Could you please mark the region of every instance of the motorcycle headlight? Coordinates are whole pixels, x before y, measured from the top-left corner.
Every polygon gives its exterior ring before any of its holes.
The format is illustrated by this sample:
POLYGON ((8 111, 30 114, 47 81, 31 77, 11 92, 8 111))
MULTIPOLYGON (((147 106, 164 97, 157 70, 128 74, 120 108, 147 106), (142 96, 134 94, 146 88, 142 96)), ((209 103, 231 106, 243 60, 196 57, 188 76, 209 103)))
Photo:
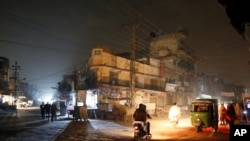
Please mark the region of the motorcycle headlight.
POLYGON ((199 118, 197 118, 196 121, 199 122, 202 120, 199 118))
POLYGON ((245 114, 246 116, 247 112, 246 109, 245 111, 244 109, 243 114, 245 114))

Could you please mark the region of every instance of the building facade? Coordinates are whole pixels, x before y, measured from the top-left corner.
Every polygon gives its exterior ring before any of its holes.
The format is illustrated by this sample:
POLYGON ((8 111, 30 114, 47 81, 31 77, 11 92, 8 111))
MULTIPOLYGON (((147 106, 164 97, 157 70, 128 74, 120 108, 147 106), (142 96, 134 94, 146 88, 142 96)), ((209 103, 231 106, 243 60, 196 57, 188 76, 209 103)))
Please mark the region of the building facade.
POLYGON ((0 92, 1 94, 5 94, 6 95, 10 93, 9 88, 9 84, 8 86, 9 80, 9 61, 8 59, 4 57, 0 57, 0 92))
POLYGON ((130 58, 126 58, 116 55, 108 47, 96 47, 92 49, 88 64, 85 67, 80 74, 78 86, 81 89, 91 89, 93 94, 98 96, 97 103, 109 103, 111 99, 118 101, 122 104, 126 104, 131 98, 135 107, 141 103, 147 104, 147 110, 154 112, 159 109, 165 111, 175 102, 182 106, 188 105, 188 99, 191 99, 193 95, 193 83, 195 70, 191 63, 192 61, 192 56, 182 48, 176 45, 181 44, 177 42, 182 42, 182 38, 178 35, 170 35, 166 37, 154 39, 151 45, 151 58, 143 58, 148 61, 133 60, 133 66, 130 58), (163 56, 161 52, 166 52, 167 55, 169 50, 176 54, 169 56, 163 56), (172 47, 165 47, 170 41, 174 42, 172 47), (131 87, 131 80, 134 84, 134 92, 131 87), (159 50, 161 49, 166 49, 166 51, 159 50), (132 77, 132 72, 135 76, 132 77))
POLYGON ((179 106, 183 106, 188 107, 192 100, 203 94, 216 98, 220 96, 219 94, 223 89, 224 84, 222 80, 214 76, 208 76, 197 71, 197 63, 201 58, 196 57, 193 51, 184 45, 184 41, 187 36, 181 32, 159 36, 151 39, 150 46, 149 57, 138 58, 134 60, 114 54, 111 48, 99 46, 92 49, 88 62, 84 68, 80 70, 77 79, 77 86, 78 90, 89 90, 85 93, 97 98, 93 105, 100 103, 111 103, 111 101, 116 101, 124 105, 128 104, 131 99, 134 103, 131 105, 135 107, 141 103, 146 104, 149 111, 153 113, 160 110, 166 112, 173 103, 177 102, 179 106))
POLYGON ((0 98, 1 104, 8 104, 10 105, 12 103, 13 99, 11 95, 11 90, 9 86, 9 71, 10 73, 9 64, 9 59, 4 57, 0 57, 0 98))
POLYGON ((89 67, 92 75, 90 75, 88 79, 85 79, 90 83, 87 83, 88 87, 92 87, 94 91, 98 96, 98 103, 107 103, 111 100, 115 100, 120 102, 121 104, 125 104, 129 99, 133 101, 133 105, 135 107, 141 103, 143 103, 147 105, 149 111, 154 111, 157 107, 162 108, 166 105, 166 97, 164 81, 160 75, 160 61, 156 59, 150 59, 150 64, 146 64, 135 61, 134 64, 134 72, 131 71, 131 60, 113 54, 109 51, 103 47, 95 47, 92 51, 89 60, 89 67), (131 91, 131 73, 134 73, 134 92, 131 91))
POLYGON ((198 85, 197 84, 197 75, 195 62, 196 64, 196 58, 197 58, 192 50, 185 46, 184 41, 187 35, 181 32, 176 33, 163 35, 152 39, 150 43, 151 48, 150 49, 150 56, 159 59, 161 62, 161 77, 165 79, 166 85, 170 85, 174 86, 174 90, 170 89, 166 89, 166 92, 172 94, 174 98, 168 100, 176 102, 180 105, 189 105, 191 100, 195 98, 197 94, 198 85))

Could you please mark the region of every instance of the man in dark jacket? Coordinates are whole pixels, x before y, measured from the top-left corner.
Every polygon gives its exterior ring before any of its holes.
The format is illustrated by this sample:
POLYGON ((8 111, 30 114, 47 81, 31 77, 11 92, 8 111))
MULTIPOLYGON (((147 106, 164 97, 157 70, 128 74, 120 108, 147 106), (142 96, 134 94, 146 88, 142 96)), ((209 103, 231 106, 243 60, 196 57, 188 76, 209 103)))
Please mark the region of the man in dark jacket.
POLYGON ((41 116, 43 120, 45 117, 45 106, 43 101, 41 105, 40 104, 41 116))
POLYGON ((46 116, 49 120, 50 116, 51 106, 48 101, 46 105, 45 103, 45 105, 46 116))
POLYGON ((57 118, 57 106, 55 102, 53 102, 53 104, 51 106, 51 120, 52 122, 56 120, 57 118))
POLYGON ((147 134, 150 135, 151 135, 150 132, 150 124, 151 123, 147 122, 147 118, 150 118, 151 120, 151 116, 147 113, 146 109, 146 105, 142 104, 139 104, 139 108, 137 109, 136 110, 133 115, 134 120, 137 121, 141 121, 145 123, 147 127, 147 134))

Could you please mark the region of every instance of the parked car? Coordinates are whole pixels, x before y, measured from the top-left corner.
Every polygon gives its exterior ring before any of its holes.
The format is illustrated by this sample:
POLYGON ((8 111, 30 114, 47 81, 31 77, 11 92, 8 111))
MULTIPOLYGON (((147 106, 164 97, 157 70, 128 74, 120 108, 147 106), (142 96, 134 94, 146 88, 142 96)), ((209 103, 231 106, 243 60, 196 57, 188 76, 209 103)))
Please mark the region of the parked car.
POLYGON ((28 107, 30 105, 26 102, 22 102, 18 104, 20 104, 20 107, 28 107))
POLYGON ((24 99, 18 99, 17 102, 17 106, 20 107, 28 107, 29 105, 28 101, 27 101, 24 99))

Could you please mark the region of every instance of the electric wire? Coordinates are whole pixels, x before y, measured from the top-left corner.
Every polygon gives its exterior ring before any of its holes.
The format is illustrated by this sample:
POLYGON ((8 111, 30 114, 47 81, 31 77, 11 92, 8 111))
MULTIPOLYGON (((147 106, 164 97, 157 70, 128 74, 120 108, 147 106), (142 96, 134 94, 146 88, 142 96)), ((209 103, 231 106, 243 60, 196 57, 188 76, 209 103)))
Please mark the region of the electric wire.
MULTIPOLYGON (((30 25, 31 24, 26 24, 23 19, 21 21, 21 23, 26 25, 30 25)), ((122 42, 124 41, 115 41, 118 42, 122 42)), ((18 16, 13 16, 12 14, 12 17, 16 17, 18 16)), ((38 31, 42 31, 38 28, 35 28, 40 30, 38 31)), ((21 19, 21 18, 15 18, 17 19, 21 19)), ((126 39, 124 42, 127 42, 126 39)), ((32 28, 34 28, 33 25, 32 28)), ((9 13, 9 15, 10 15, 10 14, 9 13)), ((19 21, 20 21, 21 20, 19 20, 19 21)), ((19 44, 20 44, 20 43, 19 42, 19 44)), ((49 49, 50 49, 50 48, 49 47, 49 49)))
MULTIPOLYGON (((108 1, 107 1, 106 5, 102 5, 112 11, 114 11, 110 13, 118 15, 121 19, 130 21, 135 19, 139 17, 139 18, 143 19, 139 26, 137 28, 140 33, 145 36, 149 36, 150 32, 164 31, 149 20, 147 19, 137 11, 123 1, 119 0, 119 2, 111 1, 112 0, 108 1)), ((116 29, 111 31, 113 32, 107 32, 103 35, 108 35, 103 37, 105 39, 117 45, 119 45, 119 47, 110 47, 114 49, 118 52, 130 52, 132 42, 131 37, 131 31, 124 29, 119 28, 119 30, 118 31, 115 27, 114 29, 116 29)), ((27 19, 13 14, 5 11, 0 10, 0 14, 6 16, 7 16, 22 24, 35 30, 59 39, 65 42, 76 43, 62 38, 55 36, 58 34, 53 34, 47 29, 43 26, 33 22, 27 19)), ((140 56, 148 56, 148 48, 150 47, 147 42, 145 38, 143 40, 139 37, 137 37, 138 39, 136 47, 137 47, 137 51, 139 52, 140 56)), ((3 42, 15 44, 28 47, 40 48, 40 46, 33 45, 19 42, 1 39, 0 40, 2 42, 3 42)), ((47 47, 43 47, 41 48, 58 51, 68 52, 68 50, 47 47)), ((225 52, 222 53, 217 55, 215 54, 213 58, 217 57, 225 53, 225 52)), ((40 5, 41 8, 46 8, 47 11, 49 9, 45 7, 40 5)), ((50 74, 54 75, 52 74, 60 73, 60 71, 53 73, 50 74)), ((69 18, 63 15, 62 15, 60 15, 65 17, 63 18, 69 18)), ((61 13, 58 10, 57 13, 61 13)), ((72 53, 76 53, 73 50, 72 53)))
MULTIPOLYGON (((37 25, 35 26, 36 23, 34 23, 22 17, 15 15, 12 14, 5 11, 0 11, 0 14, 7 16, 26 26, 38 31, 44 33, 51 35, 50 32, 45 32, 47 31, 43 28, 41 28, 41 25, 37 25)), ((9 43, 15 44, 27 47, 37 48, 41 48, 41 47, 46 49, 53 50, 57 51, 61 49, 58 49, 46 47, 38 46, 25 43, 18 42, 14 41, 6 40, 1 39, 0 41, 4 42, 9 43)), ((125 43, 129 44, 124 46, 131 46, 131 44, 132 43, 128 42, 131 37, 131 35, 129 34, 124 34, 124 33, 129 33, 124 31, 121 33, 123 33, 122 35, 126 35, 127 36, 123 36, 118 40, 112 39, 114 40, 109 40, 120 44, 127 44, 125 43)), ((60 70, 60 71, 47 75, 49 78, 51 75, 55 75, 65 70, 60 70)), ((46 76, 42 76, 42 77, 31 80, 29 81, 39 80, 37 79, 42 79, 46 78, 46 76)), ((127 49, 123 49, 119 48, 120 51, 127 51, 127 49)), ((113 35, 115 34, 110 34, 113 35)), ((141 44, 142 40, 140 43, 141 44)), ((122 34, 118 34, 120 35, 122 34)), ((115 37, 117 37, 116 35, 115 37)), ((110 37, 109 39, 111 39, 110 37)), ((64 40, 63 38, 62 40, 64 40)), ((64 51, 63 49, 62 51, 64 51)), ((144 55, 146 55, 145 53, 144 55)))
POLYGON ((16 15, 15 15, 11 13, 0 9, 0 14, 10 18, 27 27, 29 27, 29 28, 34 30, 35 31, 39 31, 39 32, 52 37, 57 38, 65 42, 72 44, 72 41, 70 41, 66 39, 60 37, 50 32, 50 30, 46 30, 45 28, 42 28, 42 25, 38 25, 38 24, 26 19, 26 18, 16 15))
POLYGON ((69 50, 68 50, 60 48, 49 47, 43 46, 34 45, 25 43, 18 42, 9 40, 1 39, 0 38, 0 42, 4 42, 9 44, 13 44, 27 48, 31 48, 42 49, 42 50, 46 49, 50 51, 58 51, 66 53, 80 53, 75 51, 69 50))

